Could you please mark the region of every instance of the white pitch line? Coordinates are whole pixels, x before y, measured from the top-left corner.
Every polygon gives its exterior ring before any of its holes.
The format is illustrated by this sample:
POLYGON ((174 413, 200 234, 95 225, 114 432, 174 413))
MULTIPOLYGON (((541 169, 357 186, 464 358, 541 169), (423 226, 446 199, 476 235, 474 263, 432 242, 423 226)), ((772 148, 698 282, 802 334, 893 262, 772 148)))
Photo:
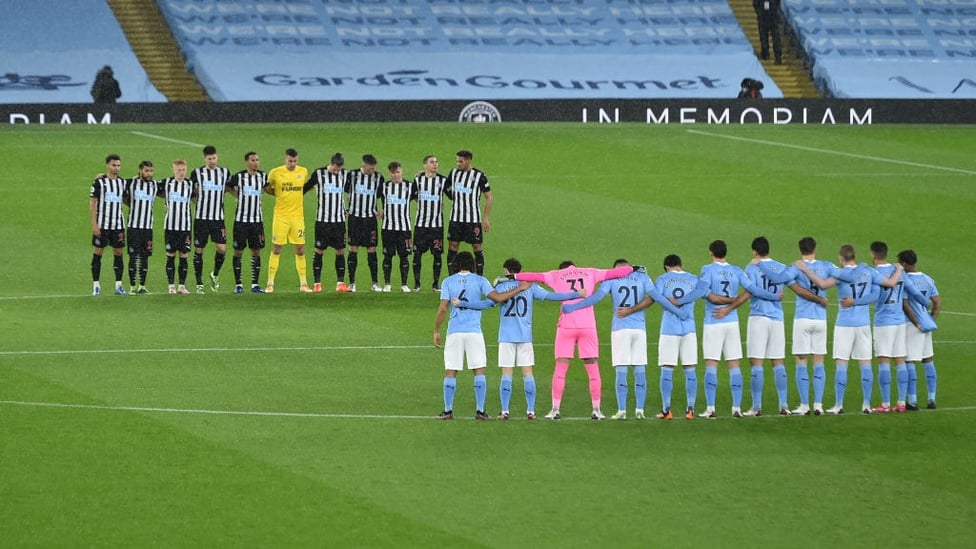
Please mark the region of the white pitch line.
MULTIPOLYGON (((36 407, 66 409, 76 409, 102 411, 115 411, 177 414, 276 417, 324 419, 365 419, 388 420, 430 420, 435 419, 433 415, 359 414, 318 413, 304 412, 249 411, 245 410, 221 410, 128 406, 116 406, 67 403, 0 400, 0 405, 27 407, 36 407)), ((935 410, 941 412, 964 411, 971 411, 976 410, 976 406, 964 406, 960 407, 943 407, 935 410)), ((591 417, 564 417, 559 421, 591 421, 591 417)), ((472 417, 458 416, 457 419, 475 419, 472 417)), ((767 417, 788 417, 776 414, 767 417)), ((724 416, 718 419, 733 419, 724 416)), ((849 414, 854 417, 862 414, 849 414)), ((655 420, 646 423, 657 423, 655 420)), ((924 413, 932 413, 928 409, 924 413)))
POLYGON ((144 132, 138 131, 131 131, 132 134, 141 136, 153 139, 191 146, 196 147, 203 147, 204 145, 186 141, 156 135, 144 132))
POLYGON ((859 159, 903 165, 961 173, 968 175, 976 175, 976 171, 950 167, 915 162, 865 155, 828 149, 824 149, 766 140, 726 135, 690 129, 685 131, 693 134, 726 139, 801 150, 809 152, 813 152, 843 156, 859 159))

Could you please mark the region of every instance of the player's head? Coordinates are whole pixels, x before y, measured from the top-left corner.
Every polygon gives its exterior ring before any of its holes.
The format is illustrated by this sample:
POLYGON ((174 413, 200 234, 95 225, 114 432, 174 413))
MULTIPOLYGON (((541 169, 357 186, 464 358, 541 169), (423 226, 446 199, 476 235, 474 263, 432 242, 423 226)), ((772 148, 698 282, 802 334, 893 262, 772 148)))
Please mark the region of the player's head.
POLYGON ((153 179, 154 170, 153 163, 148 160, 144 160, 139 163, 139 174, 142 179, 147 181, 153 179))
POLYGON ((673 254, 669 254, 664 258, 663 265, 665 272, 675 268, 682 268, 682 262, 680 256, 673 254))
POLYGON ((173 161, 172 167, 173 173, 175 178, 179 180, 184 180, 187 170, 187 162, 183 159, 177 159, 173 161))
POLYGON ((363 173, 368 174, 372 174, 375 170, 376 166, 378 162, 375 156, 371 154, 366 154, 362 156, 362 169, 363 173))
POLYGON ((618 267, 626 265, 630 266, 630 262, 627 259, 621 258, 614 260, 613 267, 618 267))
POLYGON ((917 262, 917 253, 910 249, 899 252, 897 256, 899 263, 908 270, 909 267, 914 267, 917 262))
POLYGON ((467 251, 462 251, 456 255, 452 263, 452 268, 454 272, 466 271, 470 272, 476 270, 476 265, 474 257, 472 253, 467 251))
POLYGON ((815 253, 816 249, 816 242, 814 238, 807 236, 809 237, 804 237, 799 240, 798 245, 801 255, 810 255, 815 253))
POLYGON ((840 262, 846 264, 850 264, 856 260, 856 256, 854 247, 850 244, 845 244, 840 247, 839 252, 839 256, 840 262))
POLYGON ((875 241, 870 244, 870 248, 873 258, 877 260, 883 260, 887 258, 887 254, 888 250, 886 243, 879 241, 875 241))
POLYGON ((558 268, 561 269, 565 269, 569 267, 575 266, 574 262, 570 260, 567 260, 560 263, 558 268))
POLYGON ((769 242, 767 238, 763 236, 759 236, 752 241, 751 248, 759 257, 767 257, 770 251, 770 247, 769 242))
POLYGON ((297 167, 299 159, 299 154, 296 149, 292 148, 288 148, 285 152, 285 166, 287 170, 292 171, 297 167))
POLYGON ((388 170, 392 179, 395 181, 402 181, 402 165, 397 161, 391 161, 388 165, 388 170))
POLYGON ((203 149, 203 154, 205 163, 208 168, 212 168, 216 167, 218 159, 217 150, 215 146, 211 145, 206 145, 203 149))
POLYGON ((328 168, 331 172, 335 173, 342 169, 344 165, 344 158, 341 152, 335 152, 330 159, 329 163, 328 168))
POLYGON ((439 167, 439 163, 438 158, 434 155, 426 155, 423 160, 423 165, 426 171, 430 173, 436 173, 439 167))
POLYGON ((112 176, 117 176, 120 171, 121 167, 121 160, 119 154, 108 154, 105 160, 106 165, 107 173, 112 176))
POLYGON ((709 250, 713 258, 718 259, 722 259, 726 258, 727 254, 727 244, 722 240, 714 240, 709 246, 709 250))
POLYGON ((244 159, 246 163, 248 170, 253 171, 257 171, 260 165, 260 161, 259 156, 256 152, 250 151, 244 155, 244 159))
POLYGON ((470 169, 473 156, 473 154, 470 150, 462 149, 456 152, 456 159, 457 167, 462 170, 466 170, 470 169))
POLYGON ((508 258, 503 264, 503 268, 506 274, 512 274, 521 272, 522 268, 522 265, 518 259, 514 258, 508 258))

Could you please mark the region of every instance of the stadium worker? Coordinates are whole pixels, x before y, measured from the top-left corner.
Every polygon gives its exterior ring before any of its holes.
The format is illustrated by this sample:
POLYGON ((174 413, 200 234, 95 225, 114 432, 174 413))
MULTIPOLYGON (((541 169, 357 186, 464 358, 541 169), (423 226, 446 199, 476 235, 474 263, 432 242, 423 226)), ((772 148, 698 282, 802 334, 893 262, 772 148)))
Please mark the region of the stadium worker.
POLYGON ((274 293, 275 281, 282 249, 285 244, 294 244, 296 268, 300 283, 300 292, 311 293, 312 289, 308 286, 306 274, 307 267, 305 257, 304 186, 308 179, 307 169, 298 165, 299 155, 295 149, 290 148, 285 151, 284 165, 275 168, 269 173, 265 192, 275 196, 275 203, 272 234, 272 253, 269 260, 269 272, 265 293, 274 293))
MULTIPOLYGON (((600 408, 602 385, 598 364, 599 344, 594 313, 591 306, 568 313, 561 312, 557 325, 555 340, 555 367, 552 382, 552 408, 545 418, 555 420, 561 419, 560 408, 570 362, 576 352, 583 361, 589 380, 589 388, 592 406, 591 418, 595 420, 606 419, 600 408)), ((575 292, 585 295, 592 291, 601 281, 625 277, 639 267, 622 266, 607 270, 594 268, 578 267, 571 260, 560 263, 559 269, 541 273, 521 272, 508 276, 520 281, 541 282, 560 293, 575 292)))
MULTIPOLYGON (((825 387, 825 370, 824 361, 827 346, 826 293, 801 272, 790 266, 786 270, 776 273, 769 266, 770 262, 760 262, 756 264, 766 277, 776 283, 787 284, 798 297, 795 308, 792 335, 792 348, 795 359, 795 375, 800 404, 792 413, 799 415, 809 415, 811 411, 809 404, 809 371, 807 365, 808 358, 812 356, 814 364, 814 398, 813 413, 821 416, 824 412, 822 404, 825 387)), ((816 259, 816 240, 809 236, 801 238, 798 243, 801 259, 807 268, 822 278, 826 279, 833 263, 816 259)))
POLYGON ((358 251, 361 246, 366 247, 368 264, 372 282, 372 290, 376 292, 383 291, 378 282, 377 233, 377 219, 381 214, 377 209, 377 199, 384 182, 384 176, 376 171, 377 159, 373 154, 367 154, 362 157, 361 169, 348 172, 344 190, 349 194, 349 212, 348 223, 349 245, 348 268, 351 288, 355 289, 358 263, 358 251))
POLYGON ((219 166, 217 150, 212 144, 203 147, 204 165, 193 170, 189 176, 194 185, 197 196, 194 224, 194 257, 193 262, 196 281, 196 293, 201 294, 205 293, 203 283, 203 250, 211 239, 216 247, 213 270, 209 274, 211 288, 215 293, 219 288, 219 273, 225 260, 226 252, 226 232, 224 206, 224 196, 227 189, 226 184, 231 172, 226 168, 219 166))
POLYGON ((146 284, 149 258, 152 254, 154 218, 154 205, 158 192, 158 183, 153 179, 154 169, 152 161, 144 160, 139 164, 139 174, 127 182, 122 201, 129 207, 128 233, 127 238, 128 242, 129 260, 128 268, 130 284, 130 292, 136 294, 149 294, 146 284))
POLYGON ((442 420, 454 419, 453 408, 456 386, 456 372, 463 370, 466 359, 468 369, 473 372, 476 407, 475 420, 487 420, 491 418, 485 411, 487 388, 485 370, 487 363, 486 347, 481 325, 481 310, 462 306, 468 303, 480 302, 485 296, 495 302, 503 302, 531 286, 527 283, 519 285, 503 293, 496 292, 488 280, 473 272, 475 265, 473 256, 466 251, 455 256, 454 274, 445 280, 441 290, 441 300, 435 317, 433 341, 435 347, 441 348, 441 335, 440 330, 445 318, 449 318, 446 338, 444 342, 444 356, 445 376, 443 384, 444 411, 436 417, 442 420))
POLYGON ((429 155, 423 158, 423 171, 415 176, 412 186, 412 197, 417 203, 417 208, 413 242, 413 256, 414 291, 421 291, 421 282, 422 260, 424 254, 429 251, 432 256, 432 289, 438 292, 442 268, 444 230, 443 217, 443 199, 447 185, 447 178, 438 172, 439 164, 437 156, 429 155))
POLYGON ((401 290, 409 294, 411 290, 408 284, 410 263, 409 256, 412 245, 411 239, 410 208, 412 188, 410 184, 403 180, 403 170, 400 162, 394 161, 388 164, 390 179, 383 185, 380 197, 382 204, 381 214, 382 220, 381 232, 383 251, 383 260, 384 292, 391 292, 391 277, 394 256, 399 258, 399 270, 401 282, 401 290))
POLYGON ((235 294, 244 293, 242 274, 242 258, 244 248, 251 250, 251 268, 250 287, 252 293, 265 293, 259 283, 261 268, 261 253, 265 246, 265 236, 263 220, 262 197, 264 188, 267 184, 267 175, 260 170, 260 158, 256 152, 250 151, 244 155, 246 169, 236 173, 227 180, 227 189, 237 200, 232 236, 234 253, 232 263, 235 280, 235 294))
POLYGON ((354 287, 347 286, 345 282, 346 266, 345 250, 346 246, 346 210, 344 200, 345 184, 347 172, 344 168, 344 156, 337 152, 331 158, 327 166, 314 170, 303 190, 306 193, 314 187, 318 189, 317 196, 318 202, 315 225, 315 241, 313 261, 313 292, 320 293, 322 289, 323 254, 327 248, 332 247, 335 253, 334 266, 336 277, 336 291, 342 293, 354 291, 354 287))
POLYGON ((478 169, 472 167, 473 152, 463 149, 456 153, 456 167, 449 172, 447 194, 453 200, 448 231, 448 253, 447 260, 450 265, 454 256, 458 253, 459 245, 461 241, 471 244, 477 267, 477 274, 484 274, 483 234, 490 230, 489 218, 493 203, 492 192, 486 175, 478 169), (484 211, 481 210, 481 196, 485 198, 484 211))
POLYGON ((187 162, 182 159, 176 159, 172 165, 173 176, 168 178, 159 185, 159 192, 165 203, 164 232, 166 255, 166 270, 169 294, 190 294, 185 285, 188 272, 188 254, 191 248, 191 228, 192 224, 191 203, 196 201, 196 193, 193 184, 187 177, 187 162), (175 284, 177 271, 175 257, 179 255, 178 281, 180 285, 175 284))
POLYGON ((125 229, 123 215, 123 196, 126 183, 119 175, 121 168, 120 155, 110 154, 105 159, 106 173, 100 175, 93 180, 90 190, 89 208, 92 233, 93 254, 91 264, 94 297, 100 295, 100 281, 102 256, 106 246, 111 246, 113 250, 115 282, 115 295, 127 295, 122 285, 124 263, 123 252, 125 245, 125 229))
POLYGON ((904 297, 904 309, 911 323, 906 328, 906 370, 904 374, 899 370, 897 374, 900 395, 903 383, 907 394, 906 410, 918 410, 916 362, 921 362, 925 372, 927 392, 927 409, 936 409, 936 393, 937 377, 935 365, 932 333, 936 328, 936 322, 942 307, 942 300, 934 280, 928 275, 917 270, 917 254, 912 250, 906 250, 898 253, 898 260, 904 269, 906 286, 910 285, 931 300, 931 309, 915 300, 904 297))
MULTIPOLYGON (((563 312, 570 313, 580 308, 594 305, 609 295, 614 309, 611 324, 611 355, 616 375, 615 381, 617 402, 617 411, 611 418, 615 420, 627 420, 626 406, 628 398, 628 381, 629 369, 633 368, 635 401, 635 419, 644 419, 647 388, 646 366, 647 362, 646 316, 644 309, 656 302, 669 311, 683 319, 693 318, 693 308, 679 309, 658 292, 645 270, 637 270, 622 278, 604 281, 595 292, 581 301, 561 306, 563 312)), ((614 262, 614 267, 630 266, 629 260, 619 259, 614 262)))

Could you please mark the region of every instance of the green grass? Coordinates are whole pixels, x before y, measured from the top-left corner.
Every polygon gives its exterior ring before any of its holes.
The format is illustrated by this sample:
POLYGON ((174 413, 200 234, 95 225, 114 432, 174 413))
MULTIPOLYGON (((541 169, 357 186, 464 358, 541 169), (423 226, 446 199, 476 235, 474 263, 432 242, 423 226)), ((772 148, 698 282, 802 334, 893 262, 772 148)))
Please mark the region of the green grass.
MULTIPOLYGON (((967 546, 976 512, 976 482, 967 465, 976 447, 972 436, 976 293, 968 277, 976 216, 976 127, 754 127, 539 124, 362 124, 210 125, 11 127, 0 133, 0 229, 7 257, 0 275, 0 524, 5 546, 382 546, 441 547, 728 546, 967 546), (727 374, 720 371, 719 421, 527 422, 518 379, 512 409, 518 421, 474 423, 470 373, 460 375, 456 411, 463 419, 448 424, 428 419, 441 410, 442 355, 429 340, 438 299, 435 294, 299 295, 290 250, 282 259, 276 295, 233 295, 230 261, 221 273, 222 293, 203 296, 165 296, 164 255, 158 250, 150 265, 150 297, 90 297, 87 190, 108 152, 120 152, 126 177, 147 157, 164 177, 179 156, 198 166, 204 143, 218 145, 223 165, 241 170, 244 151, 257 150, 265 171, 279 164, 285 147, 298 147, 303 165, 313 169, 341 150, 351 168, 364 152, 417 169, 425 154, 437 154, 446 173, 459 147, 475 151, 474 165, 488 173, 497 201, 485 247, 489 273, 496 274, 504 258, 518 256, 528 270, 549 270, 565 259, 602 267, 623 256, 658 273, 664 255, 677 252, 693 273, 708 260, 707 243, 723 237, 734 263, 747 263, 751 238, 764 233, 781 261, 796 257, 796 240, 808 234, 818 239, 821 257, 835 261, 838 246, 851 241, 864 260, 871 240, 886 240, 892 253, 912 247, 944 296, 945 308, 936 337, 940 411, 893 416, 729 420, 727 374), (134 130, 191 144, 182 144, 136 135, 134 130)), ((539 412, 548 409, 555 305, 539 304, 535 324, 539 412)), ((573 363, 563 407, 563 415, 581 419, 590 413, 585 373, 573 363)), ((597 309, 601 329, 604 412, 615 408, 609 349, 609 304, 597 309)), ((495 360, 496 311, 484 314, 490 364, 495 360)), ((498 371, 491 367, 488 412, 498 413, 498 371)), ((659 312, 649 313, 650 361, 655 363, 659 312)), ((650 368, 649 411, 660 405, 655 368, 650 368)), ((854 411, 861 393, 853 375, 846 405, 854 411)), ((673 388, 676 407, 684 404, 683 378, 673 388)), ((833 400, 833 361, 828 361, 828 404, 833 400)), ((328 251, 325 287, 335 285, 328 251)), ((102 281, 111 288, 111 262, 105 262, 102 281)), ((790 358, 790 403, 797 403, 790 358)), ((775 399, 773 383, 767 380, 765 399, 775 399)), ((364 260, 358 277, 369 280, 364 260)))

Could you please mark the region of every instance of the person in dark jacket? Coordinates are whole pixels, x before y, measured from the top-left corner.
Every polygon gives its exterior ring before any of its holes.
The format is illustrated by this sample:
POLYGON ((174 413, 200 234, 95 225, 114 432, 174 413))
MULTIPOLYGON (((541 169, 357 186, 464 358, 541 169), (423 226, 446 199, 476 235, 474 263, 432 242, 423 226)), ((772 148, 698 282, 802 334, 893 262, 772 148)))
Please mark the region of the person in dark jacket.
POLYGON ((97 73, 90 92, 95 103, 103 103, 114 104, 118 98, 122 95, 118 81, 114 77, 113 71, 111 67, 107 65, 100 69, 97 73))
POLYGON ((772 35, 773 49, 776 64, 781 64, 782 60, 782 53, 781 40, 779 26, 780 8, 781 0, 753 0, 753 6, 758 18, 758 25, 761 50, 760 55, 763 60, 769 60, 769 35, 772 35))

